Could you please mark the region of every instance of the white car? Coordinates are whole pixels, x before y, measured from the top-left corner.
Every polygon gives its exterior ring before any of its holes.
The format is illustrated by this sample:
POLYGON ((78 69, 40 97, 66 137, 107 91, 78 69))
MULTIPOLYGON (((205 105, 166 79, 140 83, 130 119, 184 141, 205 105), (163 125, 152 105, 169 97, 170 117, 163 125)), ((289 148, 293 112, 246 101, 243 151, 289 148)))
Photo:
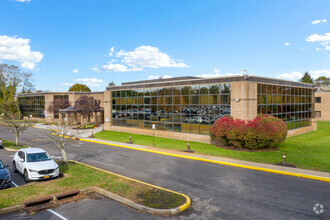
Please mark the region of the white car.
POLYGON ((44 179, 55 178, 59 176, 59 168, 57 164, 53 159, 47 152, 42 149, 38 148, 25 148, 17 151, 13 159, 13 171, 18 172, 24 175, 24 179, 27 183, 32 180, 39 180, 44 179))

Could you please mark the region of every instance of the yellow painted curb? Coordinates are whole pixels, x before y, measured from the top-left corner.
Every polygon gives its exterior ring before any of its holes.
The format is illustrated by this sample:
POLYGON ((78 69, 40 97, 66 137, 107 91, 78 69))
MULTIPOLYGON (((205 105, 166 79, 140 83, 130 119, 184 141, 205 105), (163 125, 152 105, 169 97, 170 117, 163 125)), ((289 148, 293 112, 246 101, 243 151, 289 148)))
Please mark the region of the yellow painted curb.
POLYGON ((73 160, 68 160, 71 162, 72 162, 86 166, 91 168, 97 170, 108 173, 112 175, 116 176, 132 181, 136 182, 153 187, 154 188, 155 188, 169 192, 180 195, 186 198, 186 202, 182 205, 177 208, 179 208, 181 212, 185 210, 190 207, 191 203, 191 199, 187 195, 177 192, 164 188, 157 186, 141 181, 124 176, 108 171, 95 167, 90 165, 73 160))
POLYGON ((137 147, 131 147, 122 145, 106 143, 104 142, 90 140, 84 139, 80 139, 80 141, 90 142, 95 143, 125 148, 154 153, 159 154, 176 157, 188 159, 193 160, 206 162, 219 164, 248 169, 261 171, 279 174, 292 176, 310 179, 328 182, 330 182, 330 178, 325 177, 321 177, 312 175, 296 173, 287 171, 276 170, 267 168, 264 168, 246 165, 232 163, 226 162, 207 159, 189 156, 175 154, 173 153, 169 153, 152 150, 136 148, 137 147))

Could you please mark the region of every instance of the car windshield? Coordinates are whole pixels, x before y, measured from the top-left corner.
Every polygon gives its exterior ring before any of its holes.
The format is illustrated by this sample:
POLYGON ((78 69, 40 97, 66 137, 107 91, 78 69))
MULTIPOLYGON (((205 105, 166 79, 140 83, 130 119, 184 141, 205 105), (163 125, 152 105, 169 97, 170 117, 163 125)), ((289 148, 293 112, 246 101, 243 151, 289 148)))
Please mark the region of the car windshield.
POLYGON ((0 159, 0 169, 4 169, 5 167, 0 159))
POLYGON ((35 153, 27 154, 27 162, 39 162, 44 161, 51 160, 51 158, 48 153, 44 152, 42 153, 35 153))

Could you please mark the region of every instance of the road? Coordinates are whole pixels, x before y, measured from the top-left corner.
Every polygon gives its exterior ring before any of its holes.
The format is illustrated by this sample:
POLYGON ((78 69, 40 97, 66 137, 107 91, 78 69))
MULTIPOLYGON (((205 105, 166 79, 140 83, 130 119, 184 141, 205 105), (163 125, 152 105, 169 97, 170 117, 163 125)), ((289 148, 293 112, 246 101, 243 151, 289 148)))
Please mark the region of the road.
MULTIPOLYGON (((183 193, 191 197, 193 202, 192 206, 193 210, 190 215, 175 217, 182 219, 321 219, 330 219, 330 184, 325 182, 240 168, 168 156, 92 143, 76 141, 73 145, 67 148, 68 157, 103 169, 183 193), (324 204, 324 213, 316 215, 313 208, 316 203, 324 204)), ((60 151, 48 140, 44 137, 42 129, 30 128, 21 137, 22 143, 34 147, 40 147, 48 151, 51 155, 60 156, 60 151)), ((13 135, 0 126, 0 134, 3 139, 13 140, 13 135)), ((136 214, 137 219, 140 214, 136 214)))

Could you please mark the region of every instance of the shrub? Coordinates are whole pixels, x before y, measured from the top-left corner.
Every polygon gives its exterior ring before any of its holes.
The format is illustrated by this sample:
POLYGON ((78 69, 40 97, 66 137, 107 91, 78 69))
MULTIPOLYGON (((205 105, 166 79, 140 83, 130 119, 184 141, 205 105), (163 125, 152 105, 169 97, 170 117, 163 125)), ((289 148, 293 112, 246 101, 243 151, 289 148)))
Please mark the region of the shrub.
POLYGON ((226 117, 218 119, 212 127, 210 132, 212 141, 218 145, 223 145, 232 146, 238 148, 258 149, 265 148, 272 148, 276 147, 284 141, 287 135, 287 126, 285 122, 278 118, 272 116, 266 115, 259 115, 254 119, 246 122, 243 120, 238 119, 234 119, 231 117, 226 117))

